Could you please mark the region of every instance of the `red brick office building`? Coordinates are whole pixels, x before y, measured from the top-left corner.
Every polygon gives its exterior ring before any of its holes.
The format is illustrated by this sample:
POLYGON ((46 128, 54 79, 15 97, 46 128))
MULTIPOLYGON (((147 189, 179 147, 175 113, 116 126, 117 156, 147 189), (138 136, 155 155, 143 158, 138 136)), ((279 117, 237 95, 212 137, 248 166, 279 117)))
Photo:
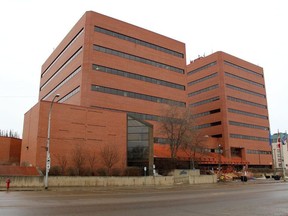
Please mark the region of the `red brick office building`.
POLYGON ((238 161, 247 162, 250 166, 261 167, 272 165, 271 147, 269 145, 269 124, 267 100, 264 79, 263 68, 223 52, 217 52, 211 55, 197 59, 187 66, 187 90, 188 98, 187 105, 191 107, 192 111, 196 118, 199 126, 203 132, 213 138, 217 139, 217 144, 212 151, 219 153, 219 149, 224 156, 230 158, 232 163, 238 161))
MULTIPOLYGON (((45 144, 47 137, 47 125, 50 102, 56 94, 61 94, 53 106, 51 129, 51 151, 52 161, 56 161, 56 154, 69 152, 73 146, 80 144, 91 151, 112 142, 117 144, 123 158, 122 162, 123 166, 137 164, 137 157, 133 159, 133 154, 137 153, 140 158, 145 151, 146 158, 167 156, 167 150, 156 140, 161 140, 161 135, 159 131, 159 118, 163 111, 163 107, 173 104, 179 107, 190 106, 197 117, 199 128, 212 139, 209 148, 211 152, 210 159, 214 159, 216 150, 220 144, 228 163, 232 163, 234 157, 244 164, 261 165, 269 166, 272 159, 268 142, 269 124, 263 72, 262 68, 224 53, 219 52, 193 62, 186 67, 185 44, 175 40, 127 23, 90 11, 85 13, 45 62, 42 67, 39 94, 39 103, 25 114, 21 160, 36 166, 44 167, 45 161, 45 144), (260 151, 261 163, 256 160, 260 151), (142 130, 136 130, 137 126, 146 128, 142 130), (129 165, 129 156, 132 161, 129 165)), ((210 160, 211 164, 220 162, 216 160, 210 160)))
POLYGON ((0 149, 1 147, 0 156, 0 165, 19 165, 20 161, 21 149, 21 144, 22 140, 17 138, 12 137, 0 136, 0 149))

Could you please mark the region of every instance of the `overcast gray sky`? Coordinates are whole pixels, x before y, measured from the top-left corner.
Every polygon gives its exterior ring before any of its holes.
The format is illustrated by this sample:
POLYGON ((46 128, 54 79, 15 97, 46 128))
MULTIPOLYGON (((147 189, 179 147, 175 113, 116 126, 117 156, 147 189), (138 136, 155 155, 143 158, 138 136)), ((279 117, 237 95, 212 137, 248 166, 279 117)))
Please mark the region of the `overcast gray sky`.
POLYGON ((85 12, 91 10, 153 31, 186 43, 187 62, 194 59, 199 55, 208 55, 217 51, 223 51, 260 66, 264 68, 270 120, 271 132, 283 131, 287 130, 288 116, 286 112, 287 98, 288 58, 287 54, 288 48, 288 1, 284 0, 184 0, 147 0, 143 1, 127 0, 1 0, 0 5, 0 25, 1 29, 0 44, 0 130, 13 130, 22 136, 24 115, 31 107, 37 103, 39 87, 41 65, 85 12))

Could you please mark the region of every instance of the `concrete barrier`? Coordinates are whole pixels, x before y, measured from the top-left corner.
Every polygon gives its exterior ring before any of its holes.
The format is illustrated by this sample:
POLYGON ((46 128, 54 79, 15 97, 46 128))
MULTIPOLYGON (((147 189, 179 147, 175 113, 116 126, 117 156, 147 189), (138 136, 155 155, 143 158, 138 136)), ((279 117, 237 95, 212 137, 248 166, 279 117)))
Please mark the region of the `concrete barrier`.
POLYGON ((151 176, 143 177, 79 177, 75 177, 61 176, 55 177, 57 176, 53 176, 49 177, 49 186, 52 187, 76 187, 80 186, 85 187, 98 187, 121 186, 145 186, 143 185, 151 186, 158 185, 156 186, 167 185, 173 185, 174 183, 174 177, 171 176, 167 177, 155 177, 151 176))
POLYGON ((189 176, 189 184, 206 184, 217 183, 217 175, 202 175, 198 176, 189 176))
POLYGON ((217 181, 217 176, 215 175, 200 175, 200 170, 194 169, 196 170, 188 170, 182 169, 184 170, 174 170, 172 173, 174 177, 174 183, 177 184, 207 184, 216 183, 217 181))
POLYGON ((176 177, 179 176, 200 176, 200 170, 198 169, 177 169, 175 170, 170 174, 176 177))
MULTIPOLYGON (((10 186, 11 187, 27 188, 32 187, 44 187, 44 180, 42 176, 13 176, 8 178, 10 178, 11 181, 10 186)), ((8 177, 9 176, 0 176, 0 187, 5 187, 6 189, 6 180, 8 177)))
MULTIPOLYGON (((217 183, 217 178, 213 175, 209 175, 189 176, 188 175, 175 177, 173 176, 158 176, 136 177, 97 177, 93 176, 89 177, 73 176, 49 176, 48 183, 49 187, 110 187, 133 186, 171 186, 175 184, 185 183, 186 184, 194 184, 213 183, 217 183)), ((10 178, 11 181, 10 186, 12 188, 44 188, 44 176, 37 177, 23 176, 15 176, 10 178)), ((3 176, 0 179, 0 188, 6 188, 6 181, 7 177, 3 176)))

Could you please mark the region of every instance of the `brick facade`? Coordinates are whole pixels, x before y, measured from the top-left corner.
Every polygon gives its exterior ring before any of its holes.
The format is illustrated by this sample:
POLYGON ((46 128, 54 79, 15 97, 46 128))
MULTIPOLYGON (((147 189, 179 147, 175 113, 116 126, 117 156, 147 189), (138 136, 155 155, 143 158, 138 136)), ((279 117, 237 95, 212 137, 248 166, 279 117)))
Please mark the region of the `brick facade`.
POLYGON ((113 134, 119 138, 121 152, 125 155, 126 138, 124 116, 128 114, 148 122, 153 125, 154 138, 161 138, 157 118, 163 113, 163 109, 172 103, 180 107, 191 106, 193 114, 198 115, 197 123, 202 132, 210 137, 208 147, 213 153, 220 143, 224 157, 247 162, 252 165, 270 166, 272 159, 268 143, 269 123, 263 69, 260 67, 223 52, 217 52, 209 56, 197 59, 186 66, 185 44, 162 35, 150 31, 103 15, 95 12, 89 11, 84 14, 44 63, 42 67, 39 94, 39 101, 25 116, 21 162, 28 161, 34 166, 43 166, 45 161, 45 141, 47 137, 47 115, 50 102, 57 93, 61 95, 55 102, 54 119, 51 144, 51 151, 63 154, 71 150, 72 146, 78 143, 92 149, 97 148, 95 143, 99 142, 103 145, 109 143, 109 134, 113 134), (262 161, 259 164, 259 156, 254 154, 256 149, 262 161))
MULTIPOLYGON (((64 104, 54 103, 52 109, 51 120, 50 143, 51 166, 61 166, 64 160, 67 160, 67 168, 73 165, 74 151, 79 150, 84 152, 86 156, 84 167, 90 167, 89 160, 95 152, 96 158, 95 167, 101 167, 101 159, 99 156, 101 149, 106 145, 111 145, 118 149, 120 159, 116 167, 122 168, 126 166, 126 145, 127 123, 127 115, 123 112, 108 111, 101 109, 90 109, 86 107, 64 104)), ((29 127, 25 127, 22 146, 21 163, 44 168, 46 163, 46 153, 48 118, 48 114, 51 102, 41 101, 25 114, 25 122, 29 122, 29 127), (36 127, 38 130, 34 131, 36 127), (37 121, 31 120, 32 118, 37 121)))
POLYGON ((1 147, 0 156, 0 165, 19 165, 20 161, 21 147, 22 140, 17 138, 10 137, 6 137, 0 136, 0 149, 1 147))

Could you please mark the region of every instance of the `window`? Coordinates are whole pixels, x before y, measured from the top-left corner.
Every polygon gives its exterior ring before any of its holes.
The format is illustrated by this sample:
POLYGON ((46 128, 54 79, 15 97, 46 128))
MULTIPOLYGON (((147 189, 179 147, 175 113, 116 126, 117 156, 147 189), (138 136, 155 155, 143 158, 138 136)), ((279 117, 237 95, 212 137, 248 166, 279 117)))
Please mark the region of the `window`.
POLYGON ((154 137, 154 143, 165 144, 169 144, 169 139, 167 138, 154 137))
POLYGON ((79 55, 82 50, 82 47, 80 47, 65 63, 47 80, 40 88, 40 91, 43 90, 44 87, 48 85, 47 84, 51 82, 53 79, 54 78, 66 67, 69 63, 79 55))
POLYGON ((196 80, 194 81, 189 82, 188 85, 189 86, 202 82, 209 79, 213 78, 217 76, 217 72, 216 72, 212 74, 196 80))
POLYGON ((216 126, 221 125, 221 121, 216 121, 218 122, 214 122, 200 125, 196 126, 196 129, 201 129, 205 128, 212 127, 216 126))
POLYGON ((217 84, 215 85, 213 85, 206 88, 204 88, 200 90, 193 92, 190 93, 189 92, 188 97, 191 97, 205 92, 213 90, 219 87, 219 85, 217 84))
POLYGON ((129 78, 151 83, 161 85, 172 88, 183 90, 185 90, 185 86, 174 83, 169 82, 162 80, 157 79, 149 77, 136 74, 128 72, 110 68, 103 66, 93 64, 92 67, 95 70, 106 73, 112 74, 129 78))
POLYGON ((120 57, 125 58, 130 60, 139 62, 157 67, 168 70, 178 73, 184 74, 184 70, 173 66, 161 63, 151 60, 143 58, 133 55, 125 53, 107 48, 96 45, 94 45, 94 50, 102 52, 109 54, 115 55, 120 57))
POLYGON ((124 40, 150 48, 156 50, 172 55, 177 57, 184 58, 184 54, 168 49, 151 43, 147 42, 122 34, 106 29, 96 26, 94 27, 94 31, 98 32, 114 37, 124 40))
POLYGON ((234 85, 226 84, 227 87, 232 89, 238 91, 252 95, 263 98, 265 98, 267 97, 263 94, 258 93, 256 92, 245 89, 235 86, 234 85))
POLYGON ((58 103, 62 103, 70 98, 79 92, 80 92, 80 86, 79 86, 66 95, 59 100, 58 103))
POLYGON ((200 102, 193 103, 188 106, 193 107, 194 107, 209 103, 210 103, 220 100, 220 97, 218 96, 205 100, 199 101, 200 102))
POLYGON ((258 141, 260 141, 269 142, 269 138, 260 137, 252 136, 237 134, 230 134, 230 135, 231 138, 244 139, 258 141))
POLYGON ((41 79, 49 70, 58 60, 66 51, 76 40, 76 39, 81 36, 84 31, 84 28, 82 28, 77 34, 69 43, 61 52, 52 62, 44 71, 41 75, 41 79))
POLYGON ((152 136, 152 126, 150 126, 150 125, 140 121, 128 115, 127 120, 127 132, 128 130, 127 138, 127 164, 128 166, 132 166, 139 165, 139 163, 147 163, 149 159, 149 146, 153 144, 151 143, 150 142, 149 137, 152 136))
POLYGON ((247 83, 260 87, 265 88, 265 87, 264 85, 250 80, 245 78, 243 78, 239 76, 226 72, 225 71, 225 76, 227 76, 235 79, 240 80, 247 83))
POLYGON ((209 115, 216 113, 219 113, 220 111, 220 109, 213 109, 215 110, 211 110, 209 111, 196 114, 193 115, 194 118, 197 118, 209 115))
POLYGON ((217 62, 215 60, 214 62, 207 64, 199 68, 193 70, 187 73, 187 75, 191 75, 196 73, 202 70, 204 70, 215 65, 216 65, 217 62))
POLYGON ((259 73, 249 69, 243 67, 232 63, 227 61, 224 61, 224 64, 228 65, 235 68, 249 73, 257 76, 263 77, 263 74, 259 73))
POLYGON ((244 111, 234 109, 230 108, 228 108, 228 112, 234 113, 247 116, 258 118, 263 119, 268 119, 268 116, 261 115, 257 114, 244 111))
POLYGON ((269 151, 255 150, 247 149, 247 154, 263 154, 267 155, 268 153, 268 155, 273 154, 271 153, 273 152, 269 151))
POLYGON ((176 106, 183 107, 185 107, 187 103, 178 101, 162 98, 148 95, 140 94, 138 93, 125 91, 117 89, 114 89, 106 87, 94 85, 92 85, 91 88, 92 91, 96 91, 104 93, 112 94, 122 96, 144 100, 149 101, 160 103, 168 104, 172 104, 176 106))
POLYGON ((234 156, 241 157, 242 154, 241 153, 242 149, 240 148, 233 148, 232 146, 231 151, 231 156, 234 157, 232 156, 236 157, 234 156))
POLYGON ((241 122, 229 121, 229 124, 232 125, 241 127, 245 127, 250 128, 264 130, 269 130, 269 127, 267 127, 256 125, 244 123, 241 122))
POLYGON ((266 109, 267 109, 267 106, 265 105, 260 104, 253 102, 237 98, 229 96, 227 96, 228 100, 236 102, 245 104, 261 108, 266 109))
POLYGON ((45 100, 56 91, 62 86, 66 83, 77 74, 81 71, 81 66, 80 66, 75 70, 67 77, 61 82, 51 91, 44 97, 43 96, 43 100, 45 100))
POLYGON ((143 120, 149 120, 156 121, 160 121, 160 118, 162 117, 158 116, 149 114, 138 113, 132 112, 128 112, 129 115, 138 119, 143 120))

